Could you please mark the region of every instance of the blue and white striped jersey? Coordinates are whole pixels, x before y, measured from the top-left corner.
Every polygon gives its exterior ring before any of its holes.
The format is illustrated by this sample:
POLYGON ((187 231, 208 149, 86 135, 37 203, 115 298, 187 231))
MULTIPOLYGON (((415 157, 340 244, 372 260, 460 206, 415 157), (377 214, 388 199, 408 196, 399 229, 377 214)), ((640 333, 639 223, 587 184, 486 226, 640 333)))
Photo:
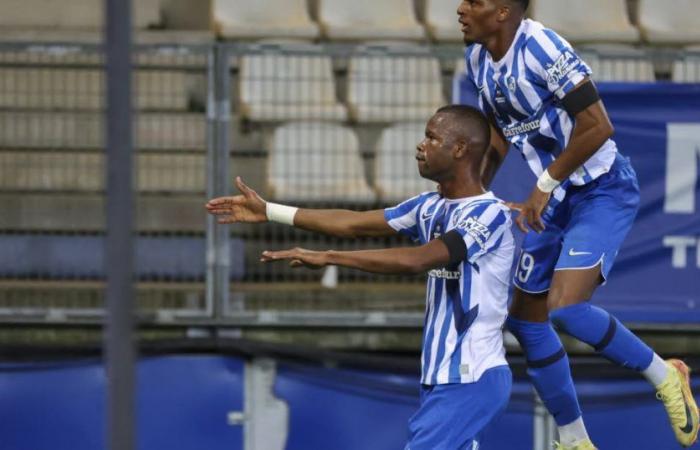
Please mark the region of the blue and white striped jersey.
MULTIPOLYGON (((567 41, 538 22, 527 19, 522 22, 506 55, 500 61, 494 61, 488 51, 481 44, 474 44, 466 48, 467 79, 473 83, 479 94, 479 105, 484 112, 493 114, 506 139, 520 151, 534 173, 538 177, 567 146, 574 127, 574 119, 562 108, 561 99, 586 77, 591 75, 591 70, 579 57, 567 41)), ((561 201, 567 185, 583 185, 608 172, 614 160, 617 149, 614 141, 608 140, 589 160, 569 177, 553 195, 561 201)))
POLYGON ((502 327, 506 317, 510 274, 514 253, 514 243, 511 227, 510 210, 490 192, 477 196, 461 199, 445 199, 434 191, 419 195, 385 211, 385 218, 392 228, 420 243, 424 244, 452 230, 457 230, 463 238, 467 248, 467 258, 460 263, 428 272, 425 325, 423 338, 421 383, 429 385, 453 383, 468 383, 477 381, 486 370, 506 364, 502 333, 502 327))

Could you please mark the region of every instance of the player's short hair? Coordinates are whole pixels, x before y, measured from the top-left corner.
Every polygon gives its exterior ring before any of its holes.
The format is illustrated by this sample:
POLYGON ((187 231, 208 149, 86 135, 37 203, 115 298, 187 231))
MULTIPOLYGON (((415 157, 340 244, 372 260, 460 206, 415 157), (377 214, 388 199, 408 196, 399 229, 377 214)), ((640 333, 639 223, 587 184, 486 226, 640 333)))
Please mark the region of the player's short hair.
POLYGON ((512 2, 517 4, 521 6, 524 12, 528 10, 530 1, 528 0, 511 0, 512 2))
POLYGON ((437 110, 436 114, 448 114, 454 121, 449 130, 454 133, 456 138, 464 138, 481 143, 484 151, 488 148, 490 141, 490 125, 485 115, 478 109, 471 106, 463 105, 449 105, 441 107, 437 110))

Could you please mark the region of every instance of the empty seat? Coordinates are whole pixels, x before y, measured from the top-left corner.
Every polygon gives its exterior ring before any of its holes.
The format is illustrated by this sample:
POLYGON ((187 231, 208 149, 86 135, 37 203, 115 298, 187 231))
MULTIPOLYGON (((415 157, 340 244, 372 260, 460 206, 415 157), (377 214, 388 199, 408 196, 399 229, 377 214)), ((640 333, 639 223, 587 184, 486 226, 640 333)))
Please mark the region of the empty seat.
MULTIPOLYGON (((55 67, 53 68, 0 68, 0 79, 4 80, 0 86, 0 107, 31 109, 63 109, 94 110, 103 108, 105 98, 104 79, 104 71, 96 69, 67 69, 55 67)), ((135 106, 140 109, 163 110, 187 110, 189 101, 187 75, 181 71, 170 71, 140 70, 134 72, 135 106)))
MULTIPOLYGON (((68 149, 101 148, 103 141, 102 115, 91 112, 62 112, 58 113, 42 112, 0 112, 0 148, 64 148, 68 149)), ((183 113, 143 113, 137 115, 134 131, 136 145, 142 149, 177 149, 194 150, 206 148, 206 124, 203 114, 183 113)))
POLYGON ((251 39, 274 38, 293 38, 312 39, 319 36, 319 27, 311 21, 305 0, 213 0, 213 16, 217 34, 226 38, 246 38, 251 39))
POLYGON ((441 69, 438 59, 430 56, 392 56, 388 54, 379 54, 373 55, 369 53, 352 57, 349 63, 348 86, 348 101, 352 118, 360 122, 374 123, 405 121, 425 121, 434 113, 437 108, 445 103, 443 98, 441 69))
POLYGON ((417 167, 417 163, 415 159, 416 147, 424 137, 425 123, 397 123, 383 131, 377 145, 375 163, 375 184, 378 194, 383 201, 393 203, 402 201, 423 192, 436 189, 436 183, 425 179, 420 176, 417 167))
MULTIPOLYGON (((81 191, 92 192, 104 190, 104 153, 0 151, 0 189, 11 191, 81 191)), ((137 154, 135 159, 136 187, 141 192, 203 193, 205 189, 206 163, 204 154, 199 155, 170 153, 158 153, 156 154, 137 154)))
POLYGON ((634 43, 639 41, 640 33, 630 22, 626 0, 534 0, 531 10, 533 18, 561 34, 568 40, 574 42, 607 42, 634 43))
MULTIPOLYGON (((61 1, 43 0, 0 0, 0 28, 25 29, 86 30, 96 30, 102 28, 104 20, 103 1, 97 0, 65 0, 61 1)), ((157 26, 161 23, 160 0, 133 0, 132 26, 137 29, 145 29, 150 27, 157 26)))
POLYGON ((426 11, 425 15, 426 27, 432 39, 441 42, 463 42, 463 36, 456 12, 459 3, 452 0, 426 0, 426 11))
POLYGON ((675 0, 671 2, 663 2, 647 0, 639 0, 639 23, 645 40, 654 44, 695 44, 700 43, 700 27, 698 27, 698 17, 700 17, 700 3, 696 0, 675 0))
POLYGON ((280 200, 305 201, 374 201, 375 195, 367 184, 357 136, 352 130, 337 124, 318 122, 294 122, 278 127, 274 132, 269 147, 268 170, 268 189, 273 198, 280 200))
POLYGON ((323 120, 342 121, 347 119, 347 110, 336 98, 334 77, 331 58, 327 55, 270 53, 272 54, 245 54, 240 61, 240 112, 242 116, 255 121, 323 120))
POLYGON ((674 62, 672 70, 672 81, 679 83, 700 83, 700 46, 688 47, 683 55, 674 62))
POLYGON ((412 0, 356 0, 352 1, 342 0, 318 0, 318 17, 324 34, 327 38, 335 40, 380 40, 389 39, 422 40, 425 36, 425 31, 417 21, 412 0))
POLYGON ((652 60, 643 50, 623 45, 599 45, 583 47, 577 52, 590 67, 593 72, 593 79, 597 81, 622 82, 654 82, 656 79, 652 60))

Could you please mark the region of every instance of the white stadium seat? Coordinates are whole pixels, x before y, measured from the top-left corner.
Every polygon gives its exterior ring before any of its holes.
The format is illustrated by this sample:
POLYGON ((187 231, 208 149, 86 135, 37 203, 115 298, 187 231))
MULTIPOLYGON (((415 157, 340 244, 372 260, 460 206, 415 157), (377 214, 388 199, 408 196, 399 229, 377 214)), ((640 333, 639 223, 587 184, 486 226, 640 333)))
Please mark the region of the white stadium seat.
POLYGON ((268 191, 276 200, 313 201, 360 201, 365 202, 375 200, 375 194, 369 187, 366 180, 357 136, 352 130, 337 124, 318 122, 292 122, 279 127, 274 131, 269 147, 268 170, 268 191))
POLYGON ((697 22, 700 15, 700 2, 696 0, 674 0, 670 2, 661 2, 657 0, 639 0, 639 23, 645 40, 653 44, 700 44, 700 27, 697 22))
POLYGON ((458 22, 458 17, 456 12, 459 2, 452 0, 426 0, 426 26, 431 38, 439 42, 463 42, 463 36, 460 29, 461 25, 458 22))
POLYGON ((686 53, 679 59, 674 62, 672 70, 672 81, 679 83, 700 83, 700 46, 686 48, 686 53))
POLYGON ((399 202, 426 191, 435 190, 437 184, 420 177, 415 159, 416 147, 424 137, 425 123, 414 122, 396 124, 384 130, 379 139, 375 153, 375 186, 381 199, 386 202, 399 202))
POLYGON ((578 49, 578 53, 591 68, 594 81, 619 82, 652 82, 656 80, 652 60, 643 50, 625 45, 600 45, 588 46, 578 49))
POLYGON ((445 103, 442 90, 442 76, 438 59, 430 56, 390 56, 386 54, 364 54, 350 58, 348 73, 348 102, 352 118, 358 122, 371 123, 378 123, 404 121, 426 121, 437 109, 445 103))
POLYGON ((213 16, 217 34, 225 38, 244 38, 248 39, 281 38, 313 39, 319 37, 319 27, 311 21, 305 0, 213 0, 213 16))
MULTIPOLYGON (((0 0, 0 28, 10 28, 72 30, 96 30, 101 29, 104 21, 103 6, 104 2, 100 0, 0 0)), ((145 29, 161 24, 160 0, 133 0, 133 28, 138 29, 145 29)))
POLYGON ((640 33, 630 22, 626 0, 534 0, 530 10, 534 19, 564 36, 568 40, 572 42, 601 42, 634 43, 640 41, 640 33))
MULTIPOLYGON (((104 99, 104 71, 92 69, 68 69, 53 67, 51 68, 0 68, 0 107, 38 109, 66 109, 95 110, 103 107, 104 99)), ((168 71, 138 70, 134 72, 135 106, 140 109, 161 110, 187 110, 189 101, 188 82, 184 71, 168 71)))
POLYGON ((421 40, 425 38, 425 31, 416 18, 412 0, 318 0, 319 21, 324 34, 328 38, 334 40, 421 40))
POLYGON ((320 120, 343 121, 347 119, 347 109, 336 99, 335 84, 331 57, 327 55, 300 54, 296 55, 275 53, 267 54, 245 54, 240 61, 240 111, 243 117, 256 121, 320 120))

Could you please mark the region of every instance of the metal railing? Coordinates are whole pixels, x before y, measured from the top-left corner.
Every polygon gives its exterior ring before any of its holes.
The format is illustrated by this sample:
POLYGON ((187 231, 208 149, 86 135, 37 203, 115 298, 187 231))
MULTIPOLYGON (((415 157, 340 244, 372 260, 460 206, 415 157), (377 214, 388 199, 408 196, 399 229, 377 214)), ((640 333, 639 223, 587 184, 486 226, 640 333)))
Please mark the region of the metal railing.
MULTIPOLYGON (((419 178, 412 156, 425 122, 436 108, 451 99, 452 79, 460 69, 461 48, 382 45, 261 44, 136 45, 134 59, 137 220, 136 256, 139 312, 159 322, 209 321, 235 326, 258 325, 421 327, 423 304, 423 277, 379 276, 335 268, 320 272, 291 269, 283 265, 262 265, 257 261, 262 250, 292 247, 355 249, 411 245, 406 239, 334 239, 274 224, 217 226, 202 209, 206 198, 233 192, 232 175, 240 175, 266 199, 310 207, 378 209, 434 187, 419 178)), ((0 211, 0 317, 67 322, 101 317, 103 304, 104 176, 103 131, 104 78, 100 46, 81 44, 4 44, 0 44, 0 211)), ((678 81, 700 82, 700 58, 697 54, 653 51, 613 52, 603 49, 583 49, 595 71, 603 70, 607 80, 622 76, 630 80, 652 81, 664 67, 678 81)))

